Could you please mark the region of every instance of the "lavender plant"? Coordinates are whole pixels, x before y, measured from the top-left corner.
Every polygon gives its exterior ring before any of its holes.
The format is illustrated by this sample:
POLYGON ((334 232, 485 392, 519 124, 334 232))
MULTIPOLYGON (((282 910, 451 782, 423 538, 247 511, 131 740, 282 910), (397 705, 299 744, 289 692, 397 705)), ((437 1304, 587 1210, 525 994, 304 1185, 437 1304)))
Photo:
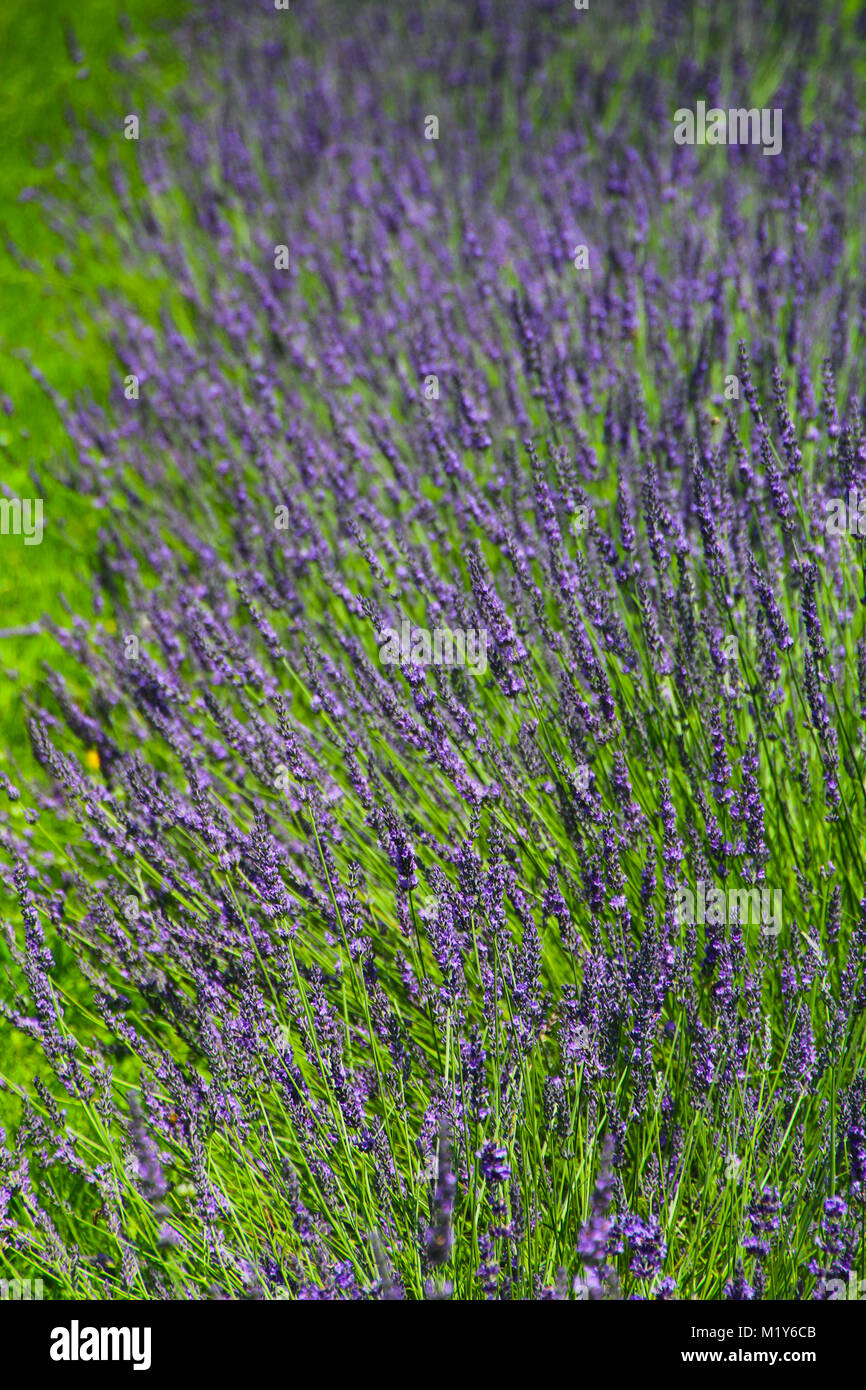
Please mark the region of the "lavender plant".
MULTIPOLYGON (((16 1045, 0 1091, 0 1262, 64 1298, 826 1299, 866 1276, 864 760, 864 541, 855 525, 827 527, 828 513, 865 486, 862 75, 846 18, 785 6, 786 62, 771 67, 748 19, 691 47, 692 7, 626 2, 597 46, 599 15, 549 3, 293 8, 219 2, 180 31, 191 78, 164 111, 142 113, 136 189, 114 159, 84 230, 114 235, 173 284, 159 323, 137 316, 119 290, 93 309, 117 353, 110 400, 70 399, 45 380, 71 443, 44 495, 83 494, 101 519, 91 612, 50 624, 59 655, 29 696, 30 734, 43 779, 6 790, 0 838, 10 894, 0 1018, 16 1045), (755 105, 783 112, 782 149, 676 144, 676 108, 755 105)), ((86 187, 101 187, 84 140, 74 147, 86 187)), ((83 233, 60 202, 49 211, 72 242, 83 233)))

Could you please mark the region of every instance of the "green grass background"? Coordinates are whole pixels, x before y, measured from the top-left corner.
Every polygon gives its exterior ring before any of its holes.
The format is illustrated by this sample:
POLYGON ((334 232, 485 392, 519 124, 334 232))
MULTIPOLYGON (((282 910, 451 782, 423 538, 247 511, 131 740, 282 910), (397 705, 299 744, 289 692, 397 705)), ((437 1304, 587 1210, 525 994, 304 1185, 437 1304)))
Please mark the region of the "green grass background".
MULTIPOLYGON (((103 399, 108 387, 113 350, 87 310, 109 288, 121 288, 140 309, 155 311, 165 287, 129 264, 124 248, 106 239, 86 241, 64 265, 66 251, 37 201, 21 200, 22 189, 39 188, 68 201, 72 222, 77 208, 86 213, 97 192, 100 169, 111 152, 134 175, 136 145, 123 139, 123 118, 130 110, 140 114, 161 90, 173 90, 183 77, 182 63, 171 40, 171 27, 187 7, 179 0, 85 0, 84 6, 35 6, 27 0, 5 0, 0 11, 0 126, 3 153, 0 169, 0 391, 14 406, 13 414, 0 413, 0 479, 11 495, 36 497, 29 473, 37 467, 45 506, 45 531, 41 546, 24 546, 22 537, 0 536, 0 630, 32 626, 46 613, 63 622, 62 593, 77 611, 89 612, 88 566, 95 547, 100 515, 81 498, 56 488, 43 465, 66 449, 63 422, 48 395, 35 383, 21 354, 25 353, 67 400, 86 390, 103 399), (75 129, 104 129, 108 137, 94 140, 95 166, 84 178, 68 158, 75 129), (132 77, 119 69, 117 58, 138 56, 132 77)), ((43 662, 57 663, 60 655, 51 637, 39 634, 0 638, 0 760, 10 774, 35 770, 27 741, 23 692, 38 679, 43 662)))

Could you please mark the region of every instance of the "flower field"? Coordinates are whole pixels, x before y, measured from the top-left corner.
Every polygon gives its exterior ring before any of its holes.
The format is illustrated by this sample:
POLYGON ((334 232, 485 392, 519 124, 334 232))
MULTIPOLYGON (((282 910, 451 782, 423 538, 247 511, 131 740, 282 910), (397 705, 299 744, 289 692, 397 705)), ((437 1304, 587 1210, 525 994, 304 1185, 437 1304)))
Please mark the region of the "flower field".
MULTIPOLYGON (((22 667, 2 698, 9 752, 0 766, 0 1278, 40 1280, 51 1300, 831 1300, 866 1295, 866 218, 863 25, 857 5, 705 9, 679 3, 441 0, 426 6, 214 2, 174 16, 161 85, 128 47, 98 106, 64 138, 66 174, 17 191, 49 237, 56 296, 75 293, 92 369, 40 328, 5 391, 3 557, 19 576, 4 603, 2 661, 22 667), (43 454, 19 437, 31 417, 43 454)), ((21 284, 46 274, 16 247, 21 284)))

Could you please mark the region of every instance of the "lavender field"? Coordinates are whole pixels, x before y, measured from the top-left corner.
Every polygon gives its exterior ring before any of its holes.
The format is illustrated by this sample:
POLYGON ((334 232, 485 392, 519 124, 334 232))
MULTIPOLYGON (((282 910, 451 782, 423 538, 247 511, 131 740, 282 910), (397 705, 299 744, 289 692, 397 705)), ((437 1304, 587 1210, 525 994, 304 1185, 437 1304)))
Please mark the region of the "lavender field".
POLYGON ((185 74, 135 104, 135 65, 63 154, 75 178, 30 194, 63 256, 90 258, 89 328, 111 368, 103 384, 77 383, 30 353, 26 375, 63 430, 50 458, 3 491, 3 559, 51 577, 51 611, 7 601, 2 623, 36 631, 40 662, 13 686, 21 726, 0 766, 0 1279, 41 1281, 47 1300, 848 1300, 866 1297, 866 200, 866 25, 858 5, 697 8, 676 1, 438 0, 426 6, 217 0, 181 18, 171 40, 185 74))

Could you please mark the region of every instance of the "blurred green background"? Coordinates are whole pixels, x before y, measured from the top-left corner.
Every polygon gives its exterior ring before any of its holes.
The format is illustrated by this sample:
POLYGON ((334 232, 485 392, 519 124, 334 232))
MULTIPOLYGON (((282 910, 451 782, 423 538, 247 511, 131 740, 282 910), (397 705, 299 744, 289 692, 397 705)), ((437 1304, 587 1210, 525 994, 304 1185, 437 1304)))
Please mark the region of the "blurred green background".
MULTIPOLYGON (((0 482, 6 495, 44 498, 45 528, 41 546, 25 546, 22 537, 0 535, 0 631, 32 627, 46 613, 63 622, 62 593, 78 611, 89 612, 88 563, 95 547, 100 515, 73 493, 57 489, 42 466, 67 448, 61 417, 49 397, 32 378, 24 353, 67 400, 86 389, 99 401, 107 393, 112 353, 104 331, 95 327, 87 308, 109 288, 122 288, 136 306, 155 313, 164 290, 157 278, 127 264, 124 248, 107 236, 85 238, 71 256, 39 203, 21 192, 35 188, 63 202, 71 226, 93 209, 108 156, 118 159, 134 185, 137 144, 123 139, 123 117, 129 112, 143 113, 151 100, 179 84, 184 72, 170 33, 187 6, 179 0, 84 0, 84 4, 35 6, 28 0, 4 0, 0 12, 0 116, 3 156, 0 162, 0 356, 0 482), (93 169, 82 169, 68 158, 78 131, 99 131, 103 137, 90 142, 97 155, 93 169), (42 483, 38 493, 29 477, 34 466, 42 483)), ((34 769, 26 734, 22 692, 38 679, 43 662, 58 663, 57 644, 44 634, 0 636, 0 764, 11 774, 34 769)))

